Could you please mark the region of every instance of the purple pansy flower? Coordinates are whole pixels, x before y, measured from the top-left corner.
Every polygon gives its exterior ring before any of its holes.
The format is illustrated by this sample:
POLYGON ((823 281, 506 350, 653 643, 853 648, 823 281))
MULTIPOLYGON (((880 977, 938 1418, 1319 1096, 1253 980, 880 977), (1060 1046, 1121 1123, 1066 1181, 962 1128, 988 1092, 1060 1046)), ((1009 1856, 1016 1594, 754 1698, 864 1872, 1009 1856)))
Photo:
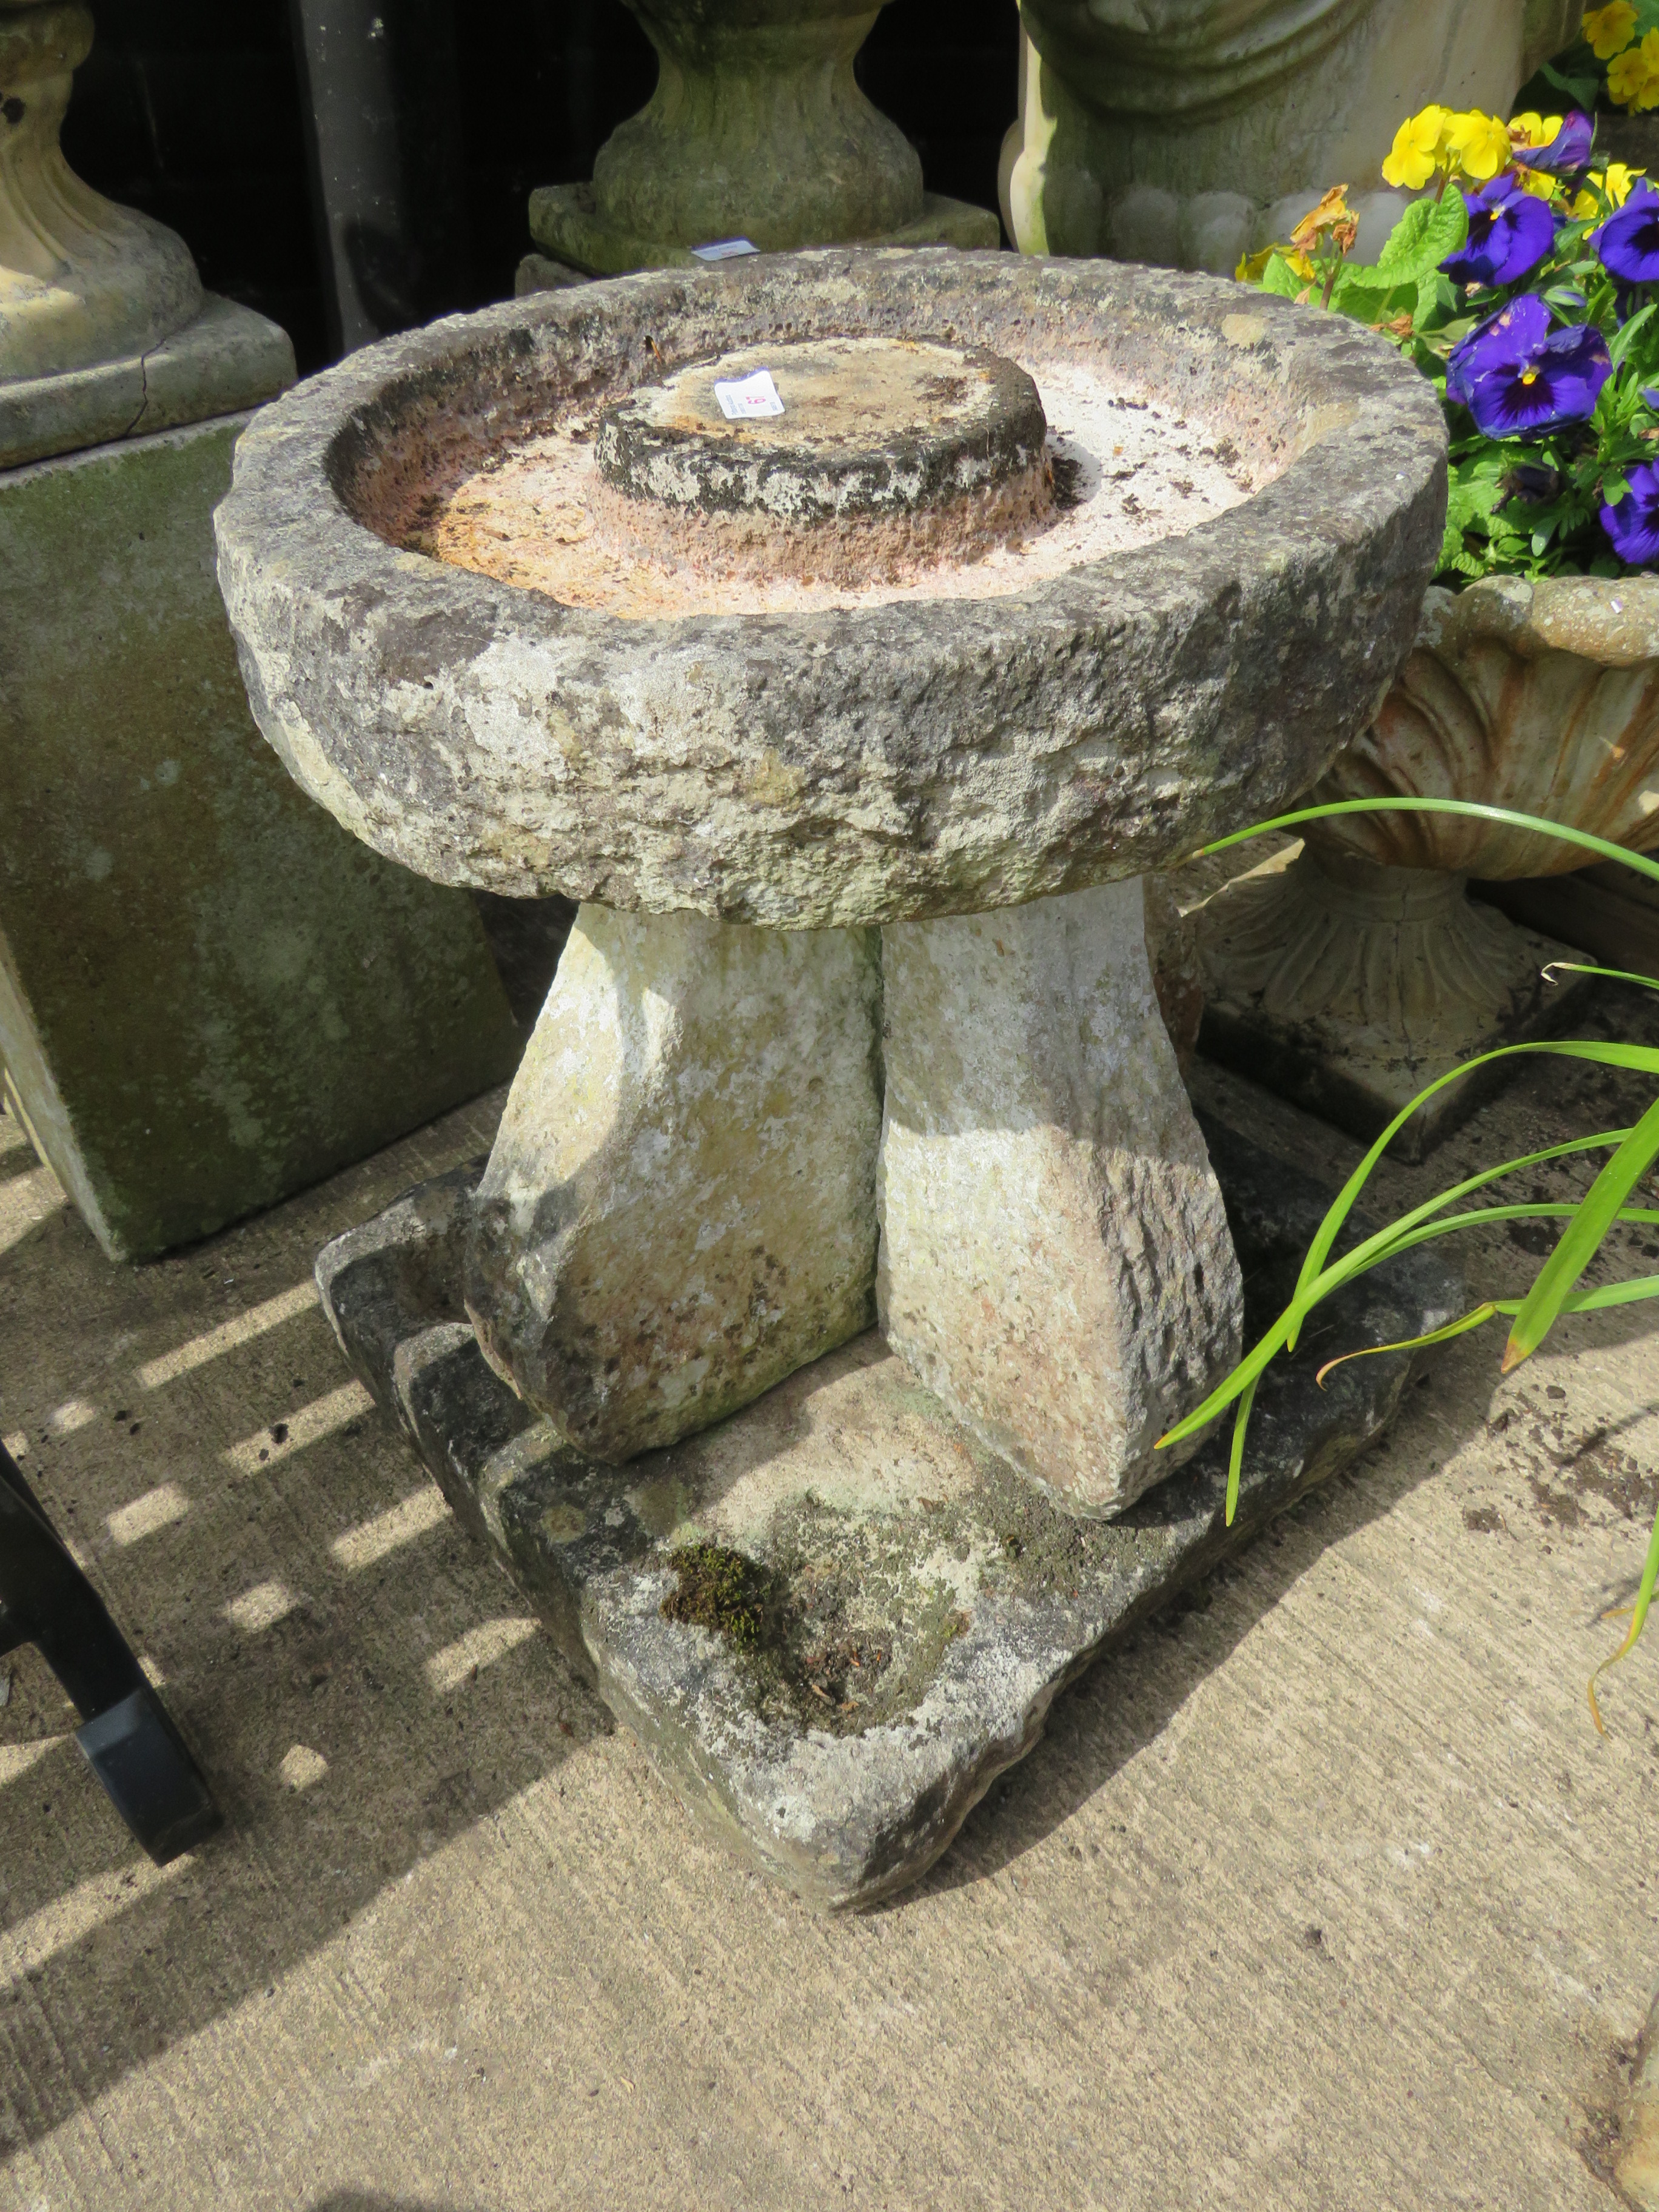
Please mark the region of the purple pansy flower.
POLYGON ((1659 192, 1644 179, 1637 181, 1625 203, 1602 226, 1591 240, 1606 269, 1626 283, 1645 283, 1659 281, 1659 192))
POLYGON ((1551 331, 1549 309, 1536 295, 1527 293, 1487 319, 1454 350, 1448 365, 1447 394, 1469 408, 1482 434, 1495 438, 1535 436, 1588 420, 1613 368, 1605 338, 1592 325, 1551 331))
POLYGON ((1567 173, 1584 167, 1589 161, 1594 137, 1594 125, 1589 116, 1575 110, 1565 116, 1554 139, 1547 146, 1515 149, 1513 158, 1517 164, 1552 173, 1567 173))
POLYGON ((1440 264, 1443 272, 1460 283, 1509 284, 1527 275, 1548 253, 1554 241, 1555 222, 1547 202, 1517 187, 1507 176, 1499 176, 1473 196, 1464 195, 1469 221, 1466 244, 1440 264))
POLYGON ((1528 293, 1485 318, 1452 352, 1448 362, 1447 390, 1450 398, 1469 406, 1473 380, 1503 366, 1525 363, 1549 331, 1551 317, 1547 305, 1534 295, 1528 293))
POLYGON ((1644 463, 1628 471, 1629 492, 1616 503, 1602 505, 1600 520, 1620 558, 1632 566, 1659 566, 1659 465, 1644 463))

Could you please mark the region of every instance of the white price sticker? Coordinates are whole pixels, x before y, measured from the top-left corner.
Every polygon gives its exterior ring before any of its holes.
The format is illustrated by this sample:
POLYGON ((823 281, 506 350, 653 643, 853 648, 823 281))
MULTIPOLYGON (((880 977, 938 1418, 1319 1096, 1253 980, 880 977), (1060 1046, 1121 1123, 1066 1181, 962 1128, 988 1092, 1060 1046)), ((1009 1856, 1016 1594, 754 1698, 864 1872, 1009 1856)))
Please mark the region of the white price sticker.
POLYGON ((735 421, 778 416, 785 411, 769 371, 763 368, 739 380, 715 381, 713 391, 726 420, 735 421))
POLYGON ((695 258, 706 263, 716 263, 728 258, 756 254, 759 250, 745 238, 735 238, 692 247, 690 251, 695 258))

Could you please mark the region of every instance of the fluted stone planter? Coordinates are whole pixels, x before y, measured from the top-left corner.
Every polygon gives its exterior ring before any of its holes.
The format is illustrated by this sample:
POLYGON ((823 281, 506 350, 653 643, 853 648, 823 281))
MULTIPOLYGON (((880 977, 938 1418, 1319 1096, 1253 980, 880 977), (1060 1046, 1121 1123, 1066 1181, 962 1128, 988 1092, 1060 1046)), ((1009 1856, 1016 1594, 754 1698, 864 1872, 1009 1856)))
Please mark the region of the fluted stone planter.
POLYGON ((557 281, 560 272, 595 276, 684 263, 695 246, 744 237, 762 252, 853 242, 995 247, 1000 235, 996 214, 924 191, 921 160, 896 125, 872 106, 854 80, 854 60, 880 14, 881 0, 626 0, 658 50, 659 80, 648 106, 618 127, 597 156, 592 184, 545 187, 532 194, 529 224, 539 250, 520 274, 520 292, 557 281))
POLYGON ((1506 113, 1516 88, 1574 35, 1583 12, 1578 0, 1161 0, 1159 6, 1101 6, 1097 0, 1024 0, 1020 115, 1004 148, 1002 204, 1011 234, 1023 252, 1115 257, 1231 273, 1244 251, 1282 236, 1328 185, 1346 181, 1362 216, 1361 258, 1378 250, 1403 202, 1381 187, 1381 167, 1401 120, 1431 101, 1506 113))
MULTIPOLYGON (((1466 817, 1398 814, 1347 817, 1310 827, 1304 848, 1238 878, 1203 908, 1198 922, 1206 995, 1202 1047, 1364 1135, 1374 1135, 1427 1081, 1487 1049, 1558 1030, 1571 1012, 1578 986, 1542 978, 1546 963, 1579 956, 1466 896, 1468 878, 1534 880, 1567 875, 1593 857, 1559 841, 1466 817)), ((1457 595, 1435 586, 1426 593, 1417 644, 1370 730, 1341 754, 1310 796, 1319 801, 1393 795, 1455 798, 1532 812, 1643 851, 1659 844, 1659 580, 1489 579, 1457 595)), ((1419 1158, 1484 1094, 1479 1076, 1449 1089, 1405 1132, 1401 1151, 1419 1158)))

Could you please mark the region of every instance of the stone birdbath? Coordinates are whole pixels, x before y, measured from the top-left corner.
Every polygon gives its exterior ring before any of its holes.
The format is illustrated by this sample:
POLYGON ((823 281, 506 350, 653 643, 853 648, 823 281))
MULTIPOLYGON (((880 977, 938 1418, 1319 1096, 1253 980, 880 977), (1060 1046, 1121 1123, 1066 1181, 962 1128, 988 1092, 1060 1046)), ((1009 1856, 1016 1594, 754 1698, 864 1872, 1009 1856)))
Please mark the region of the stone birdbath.
POLYGON ((582 903, 485 1171, 429 1188, 325 1254, 319 1273, 342 1340, 670 1778, 771 1868, 825 1901, 861 1900, 915 1876, 999 1770, 1034 1741, 1054 1690, 1158 1578, 1112 1522, 1170 1469, 1155 1439, 1237 1357, 1242 1279, 1220 1191, 1154 1000, 1142 927, 1141 876, 1292 796, 1364 726, 1407 650, 1441 529, 1444 440, 1431 394, 1380 341, 1221 281, 1000 256, 830 251, 644 276, 493 308, 357 354, 258 418, 218 520, 221 579, 259 723, 301 784, 374 848, 437 880, 582 903))

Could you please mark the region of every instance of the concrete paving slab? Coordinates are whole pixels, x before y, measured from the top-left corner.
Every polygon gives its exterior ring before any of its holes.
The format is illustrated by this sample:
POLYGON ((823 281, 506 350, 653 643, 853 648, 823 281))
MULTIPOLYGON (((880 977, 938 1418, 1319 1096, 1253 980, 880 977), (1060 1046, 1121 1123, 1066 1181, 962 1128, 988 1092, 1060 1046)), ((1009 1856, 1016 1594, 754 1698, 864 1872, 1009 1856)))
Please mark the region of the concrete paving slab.
MULTIPOLYGON (((1502 1384, 1494 1340, 1467 1340, 1438 1355, 1384 1443, 1055 1701, 1044 1743, 992 1791, 921 1887, 875 1914, 827 1920, 732 1864, 575 1680, 348 1376, 307 1286, 320 1243, 489 1141, 488 1102, 206 1244, 139 1270, 115 1269, 0 1118, 0 1429, 167 1689, 226 1802, 228 1832, 160 1875, 140 1859, 66 1737, 70 1715, 32 1655, 17 1656, 0 1724, 0 2207, 511 2212, 568 2206, 1301 2208, 1608 2208, 1619 2106, 1659 1974, 1659 1875, 1649 1848, 1659 1753, 1659 1641, 1607 1679, 1606 1739, 1591 1727, 1583 1689, 1638 1568, 1659 1481, 1659 1381, 1651 1315, 1595 1317, 1502 1384)), ((1626 1109, 1633 1093, 1595 1070, 1540 1067, 1455 1135, 1427 1169, 1389 1166, 1384 1200, 1427 1191, 1495 1143, 1510 1151, 1626 1109)), ((1201 1066, 1195 1086, 1271 1151, 1327 1177, 1355 1158, 1346 1139, 1201 1066)), ((1502 1231, 1465 1250, 1471 1280, 1509 1290, 1537 1263, 1502 1231)))

